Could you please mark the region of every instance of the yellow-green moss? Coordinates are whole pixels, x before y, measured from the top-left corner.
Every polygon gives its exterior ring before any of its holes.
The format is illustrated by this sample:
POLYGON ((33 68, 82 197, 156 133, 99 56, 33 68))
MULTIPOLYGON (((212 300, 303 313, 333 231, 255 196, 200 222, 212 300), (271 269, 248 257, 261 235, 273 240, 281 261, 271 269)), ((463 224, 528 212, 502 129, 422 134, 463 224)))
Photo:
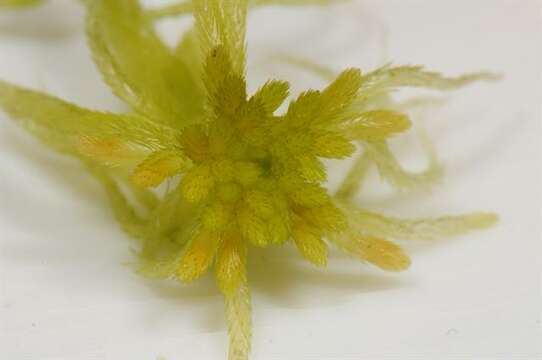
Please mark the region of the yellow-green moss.
MULTIPOLYGON (((328 245, 334 245, 360 259, 389 271, 405 270, 411 261, 400 247, 383 238, 431 238, 454 235, 493 224, 497 218, 491 214, 477 214, 422 220, 406 220, 390 218, 358 208, 352 201, 368 168, 374 164, 386 181, 401 189, 426 184, 440 175, 440 167, 434 155, 427 172, 412 173, 402 169, 387 145, 389 139, 410 129, 409 116, 398 111, 388 99, 390 92, 402 86, 417 86, 440 90, 454 89, 477 80, 492 78, 487 74, 474 74, 450 79, 414 66, 393 67, 386 66, 364 74, 358 69, 348 69, 332 77, 325 89, 305 91, 290 102, 285 113, 276 112, 289 96, 289 83, 271 79, 252 94, 248 94, 245 78, 247 0, 195 0, 188 7, 195 17, 195 26, 185 34, 174 52, 165 46, 154 32, 151 17, 133 0, 96 0, 87 2, 87 34, 95 62, 112 91, 132 109, 127 114, 113 114, 84 109, 51 96, 0 81, 0 107, 42 141, 60 151, 82 159, 108 192, 117 219, 128 233, 142 241, 139 272, 145 276, 173 278, 185 282, 193 281, 213 267, 219 288, 225 296, 230 343, 230 359, 247 359, 250 347, 250 300, 247 282, 246 263, 250 247, 280 246, 291 241, 305 259, 318 266, 327 265, 328 245), (364 149, 334 196, 325 187, 327 175, 322 159, 346 159, 359 148, 364 149), (157 186, 166 181, 169 188, 161 198, 144 188, 157 186)), ((320 72, 329 78, 332 71, 320 72)))

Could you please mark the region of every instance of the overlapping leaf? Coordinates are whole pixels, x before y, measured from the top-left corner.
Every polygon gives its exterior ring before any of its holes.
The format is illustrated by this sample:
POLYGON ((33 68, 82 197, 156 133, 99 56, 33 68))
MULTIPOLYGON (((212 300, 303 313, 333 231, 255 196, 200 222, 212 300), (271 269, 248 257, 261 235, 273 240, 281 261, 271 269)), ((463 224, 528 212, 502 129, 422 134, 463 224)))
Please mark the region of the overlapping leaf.
POLYGON ((0 81, 0 105, 12 118, 16 119, 46 142, 65 151, 73 153, 77 151, 80 141, 86 138, 115 141, 119 144, 125 144, 148 150, 172 149, 177 146, 177 136, 176 131, 168 127, 156 124, 139 115, 121 115, 87 110, 75 105, 63 101, 55 97, 0 81))
POLYGON ((173 55, 172 51, 165 46, 154 32, 152 25, 144 14, 137 1, 129 0, 97 0, 87 2, 87 27, 88 39, 94 59, 104 78, 115 94, 125 101, 136 111, 144 114, 155 121, 179 127, 199 121, 204 99, 197 80, 186 63, 173 55))

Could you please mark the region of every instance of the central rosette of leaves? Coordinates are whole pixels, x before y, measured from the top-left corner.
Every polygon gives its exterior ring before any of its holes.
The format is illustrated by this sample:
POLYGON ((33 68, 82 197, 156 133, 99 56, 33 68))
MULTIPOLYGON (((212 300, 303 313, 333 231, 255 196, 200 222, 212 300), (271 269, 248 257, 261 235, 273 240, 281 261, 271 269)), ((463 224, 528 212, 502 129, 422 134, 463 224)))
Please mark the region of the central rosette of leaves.
POLYGON ((352 155, 356 148, 353 140, 378 141, 408 128, 410 124, 405 115, 383 110, 360 112, 355 105, 365 81, 357 69, 345 70, 323 91, 311 90, 303 93, 290 103, 283 115, 274 114, 289 95, 289 84, 282 81, 270 80, 249 97, 243 73, 242 59, 234 63, 221 45, 209 51, 202 73, 207 99, 204 120, 184 128, 175 138, 175 146, 152 154, 136 168, 133 180, 144 186, 156 186, 165 179, 178 174, 182 175, 178 191, 184 202, 191 204, 190 216, 195 220, 185 247, 175 266, 177 278, 188 282, 200 276, 214 263, 219 285, 227 296, 237 290, 240 281, 244 281, 247 244, 263 247, 282 244, 292 239, 304 258, 319 266, 325 265, 327 260, 327 246, 324 238, 350 231, 348 221, 322 185, 327 178, 322 158, 339 159, 352 155))
POLYGON ((251 304, 246 265, 248 245, 263 247, 292 241, 306 259, 319 266, 326 265, 328 243, 351 255, 386 270, 399 271, 408 268, 410 260, 400 247, 384 238, 431 239, 488 227, 497 220, 493 213, 410 220, 391 218, 359 208, 352 201, 368 168, 373 165, 393 187, 410 188, 435 181, 439 172, 439 163, 432 157, 428 170, 418 173, 403 169, 389 148, 388 138, 409 128, 410 123, 406 115, 390 110, 400 108, 390 97, 391 91, 404 86, 426 87, 437 90, 455 89, 476 80, 495 78, 489 74, 472 74, 449 79, 418 66, 382 67, 363 75, 356 68, 342 72, 323 90, 300 93, 279 116, 275 113, 288 96, 289 84, 282 81, 268 81, 249 98, 245 83, 246 19, 248 5, 263 5, 270 1, 194 0, 171 7, 183 11, 194 11, 194 27, 185 33, 174 51, 165 45, 154 31, 153 10, 144 10, 136 0, 95 0, 84 2, 88 11, 87 34, 95 62, 112 91, 130 107, 130 113, 116 114, 85 109, 52 96, 0 81, 0 107, 39 139, 59 151, 81 159, 90 171, 104 186, 117 219, 128 234, 140 240, 138 272, 144 276, 192 281, 213 267, 219 287, 224 294, 230 344, 229 360, 247 360, 251 341, 251 304), (354 141, 362 151, 332 198, 325 188, 326 172, 321 160, 346 158, 355 151, 354 141), (180 181, 161 196, 149 190, 174 177, 180 181))
MULTIPOLYGON (((349 156, 355 149, 350 140, 331 128, 329 112, 339 110, 332 104, 325 104, 334 98, 334 84, 323 92, 311 91, 303 94, 291 104, 285 116, 272 115, 288 96, 288 83, 279 81, 269 81, 248 99, 246 89, 246 83, 242 76, 231 74, 228 57, 217 47, 208 58, 206 73, 213 77, 213 87, 207 89, 210 99, 209 117, 207 123, 190 126, 183 131, 180 140, 182 152, 192 161, 192 167, 186 171, 180 186, 181 195, 189 202, 201 205, 200 222, 191 249, 193 261, 208 263, 204 255, 211 253, 205 249, 221 246, 245 247, 247 242, 257 246, 283 243, 292 238, 303 255, 315 264, 325 265, 328 250, 322 238, 327 231, 339 231, 347 225, 343 214, 332 202, 325 188, 320 185, 326 178, 325 168, 318 157, 339 158, 349 156), (222 72, 209 71, 224 68, 222 72), (327 122, 318 121, 320 117, 327 122)), ((189 269, 202 268, 187 261, 186 254, 178 275, 187 280, 200 275, 189 269)), ((343 73, 336 83, 359 79, 359 71, 353 70, 343 73)), ((355 82, 349 91, 355 96, 357 89, 355 82)))

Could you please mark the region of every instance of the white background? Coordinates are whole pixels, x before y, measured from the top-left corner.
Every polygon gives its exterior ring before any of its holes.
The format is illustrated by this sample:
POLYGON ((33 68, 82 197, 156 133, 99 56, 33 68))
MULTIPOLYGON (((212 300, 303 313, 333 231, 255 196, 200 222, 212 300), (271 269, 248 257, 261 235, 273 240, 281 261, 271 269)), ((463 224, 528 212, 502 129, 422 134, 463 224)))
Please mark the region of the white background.
MULTIPOLYGON (((406 194, 391 193, 378 184, 374 175, 358 203, 375 210, 402 216, 426 216, 488 209, 500 213, 501 223, 492 230, 429 245, 404 244, 413 257, 413 268, 402 274, 387 274, 334 253, 327 270, 314 269, 303 264, 291 248, 250 253, 250 278, 254 299, 254 332, 253 359, 371 359, 504 359, 541 359, 540 292, 540 204, 541 3, 531 0, 367 0, 323 10, 259 10, 251 16, 249 27, 251 88, 272 75, 294 80, 296 89, 322 84, 306 75, 293 77, 291 69, 262 60, 268 55, 288 50, 336 67, 359 66, 366 71, 388 60, 396 64, 422 64, 450 75, 485 69, 505 74, 502 82, 476 85, 444 96, 449 100, 444 106, 427 114, 426 124, 448 169, 445 180, 431 191, 406 194)), ((141 279, 129 269, 131 243, 116 226, 100 187, 82 171, 78 164, 48 152, 0 115, 0 358, 14 360, 154 360, 161 356, 168 360, 225 359, 227 339, 221 298, 210 277, 190 286, 141 279)), ((89 107, 123 110, 103 84, 89 59, 82 32, 82 10, 74 3, 59 0, 45 7, 22 13, 0 13, 0 77, 50 92, 89 107)), ((419 150, 408 136, 394 144, 406 162, 416 167, 419 150)), ((341 165, 330 164, 332 184, 343 174, 341 165)), ((161 28, 166 31, 177 27, 171 20, 161 28)))

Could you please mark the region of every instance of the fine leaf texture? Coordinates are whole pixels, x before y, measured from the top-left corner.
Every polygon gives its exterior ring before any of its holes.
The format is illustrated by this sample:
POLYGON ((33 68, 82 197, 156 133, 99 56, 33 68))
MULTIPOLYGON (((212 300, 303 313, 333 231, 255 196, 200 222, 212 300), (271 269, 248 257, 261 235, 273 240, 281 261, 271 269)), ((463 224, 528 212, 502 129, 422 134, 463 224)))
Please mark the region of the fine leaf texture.
POLYGON ((495 80, 500 78, 494 74, 482 72, 478 73, 467 74, 457 77, 446 77, 439 73, 425 70, 422 66, 404 66, 394 67, 386 65, 363 76, 362 84, 359 97, 356 101, 356 106, 364 105, 366 101, 394 90, 400 87, 419 87, 429 89, 442 91, 458 89, 474 82, 495 80))
POLYGON ((252 100, 260 103, 263 107, 268 115, 273 114, 287 98, 289 94, 289 83, 284 81, 272 80, 266 83, 253 95, 252 100))
POLYGON ((0 107, 40 139, 59 150, 81 158, 105 189, 118 222, 127 233, 140 241, 138 272, 144 276, 190 282, 199 278, 212 269, 218 286, 224 296, 230 344, 229 360, 248 360, 251 343, 251 303, 247 277, 247 259, 250 246, 266 247, 292 242, 305 259, 317 266, 326 266, 328 259, 328 244, 333 244, 358 259, 388 271, 401 271, 409 268, 410 260, 400 247, 385 239, 433 239, 491 226, 497 219, 494 214, 471 214, 430 219, 405 220, 377 214, 358 208, 349 201, 357 192, 369 167, 374 165, 384 180, 401 190, 433 184, 441 176, 441 168, 431 144, 421 139, 430 161, 426 171, 412 172, 402 167, 387 144, 390 138, 408 130, 412 124, 392 100, 391 92, 400 87, 410 86, 441 90, 451 90, 478 80, 493 79, 489 74, 477 74, 450 79, 414 66, 393 67, 386 66, 364 75, 359 69, 348 69, 337 74, 321 66, 301 61, 296 63, 324 78, 329 85, 320 90, 306 90, 290 103, 284 115, 274 115, 289 96, 289 83, 271 79, 250 96, 245 77, 246 53, 246 19, 248 6, 328 4, 331 0, 193 0, 156 10, 144 10, 138 0, 86 0, 88 41, 95 61, 105 80, 116 95, 131 107, 131 113, 121 115, 87 110, 54 97, 0 81, 0 107), (155 33, 154 21, 160 17, 193 12, 194 26, 184 34, 175 49, 168 48, 155 33), (355 153, 359 146, 361 152, 334 198, 324 184, 328 174, 323 159, 344 159, 355 153), (162 184, 160 191, 147 190, 162 184))
POLYGON ((202 53, 202 58, 206 58, 210 54, 212 50, 218 47, 223 47, 228 57, 231 62, 234 73, 239 76, 244 75, 245 67, 245 46, 246 20, 248 0, 193 0, 195 22, 202 53))
POLYGON ((365 234, 372 236, 408 240, 434 240, 440 238, 450 237, 462 235, 471 231, 487 229, 492 226, 497 222, 498 218, 494 213, 474 213, 455 216, 447 216, 423 219, 404 219, 393 217, 389 217, 358 208, 354 205, 343 202, 343 207, 349 214, 353 228, 365 234))
POLYGON ((350 255, 360 260, 368 262, 384 270, 391 271, 401 271, 405 270, 410 266, 411 262, 408 256, 398 245, 383 239, 364 235, 350 231, 342 233, 333 233, 328 237, 336 246, 350 255))
POLYGON ((351 139, 367 141, 379 141, 391 136, 405 131, 410 128, 411 124, 409 119, 405 114, 384 110, 372 110, 374 111, 364 112, 354 119, 353 119, 343 126, 343 130, 345 131, 347 136, 351 139))
POLYGON ((96 139, 113 140, 140 148, 149 150, 154 149, 173 148, 177 146, 176 133, 173 129, 153 123, 140 116, 134 115, 119 115, 87 110, 72 104, 63 101, 55 97, 0 81, 0 107, 14 119, 18 121, 45 142, 69 153, 77 153, 82 139, 89 137, 96 139))
POLYGON ((307 260, 317 266, 326 266, 327 264, 328 250, 326 245, 322 239, 320 234, 307 224, 302 221, 297 221, 292 232, 292 236, 295 244, 301 255, 307 260))
POLYGON ((244 242, 236 231, 235 233, 226 235, 223 239, 217 254, 216 262, 215 266, 216 278, 219 287, 224 295, 228 298, 236 295, 240 287, 244 286, 247 280, 246 269, 247 245, 245 240, 244 242))
POLYGON ((193 90, 197 92, 198 96, 203 98, 205 94, 205 89, 201 75, 203 71, 203 59, 201 55, 200 46, 196 29, 192 27, 183 34, 174 51, 174 55, 182 62, 187 72, 189 72, 195 86, 193 90))
MULTIPOLYGON (((456 77, 447 77, 439 73, 425 70, 423 66, 403 66, 393 67, 390 65, 385 65, 377 69, 362 76, 362 83, 360 87, 359 95, 352 105, 350 111, 354 113, 373 108, 378 105, 378 99, 382 98, 386 99, 385 103, 388 103, 388 97, 389 93, 401 87, 417 87, 441 91, 455 90, 475 82, 484 81, 494 81, 500 79, 500 76, 489 72, 481 72, 466 74, 456 77)), ((332 80, 337 72, 327 66, 316 63, 310 60, 288 55, 276 56, 277 60, 306 71, 324 80, 332 80)))
POLYGON ((206 231, 198 231, 190 242, 186 247, 183 255, 180 260, 177 271, 177 278, 184 282, 190 282, 202 276, 208 269, 211 265, 215 254, 216 249, 217 235, 206 231))
POLYGON ((321 94, 321 104, 318 110, 318 123, 331 124, 336 121, 341 119, 345 109, 347 109, 356 98, 360 89, 362 77, 360 69, 349 69, 340 73, 331 84, 324 89, 321 94))
POLYGON ((151 23, 146 19, 137 1, 129 0, 98 0, 87 2, 87 34, 93 57, 106 82, 117 96, 128 103, 136 111, 141 112, 155 121, 176 126, 182 126, 199 121, 204 99, 189 68, 164 45, 155 33, 151 23))
POLYGON ((132 179, 134 183, 142 187, 155 187, 162 183, 166 178, 174 176, 178 174, 183 170, 188 168, 190 164, 186 157, 182 156, 182 152, 178 151, 158 151, 151 154, 144 160, 138 164, 133 174, 132 179))
POLYGON ((232 295, 225 295, 226 320, 228 325, 229 341, 229 353, 228 360, 248 360, 251 347, 251 334, 252 328, 251 311, 251 297, 246 278, 232 295))

